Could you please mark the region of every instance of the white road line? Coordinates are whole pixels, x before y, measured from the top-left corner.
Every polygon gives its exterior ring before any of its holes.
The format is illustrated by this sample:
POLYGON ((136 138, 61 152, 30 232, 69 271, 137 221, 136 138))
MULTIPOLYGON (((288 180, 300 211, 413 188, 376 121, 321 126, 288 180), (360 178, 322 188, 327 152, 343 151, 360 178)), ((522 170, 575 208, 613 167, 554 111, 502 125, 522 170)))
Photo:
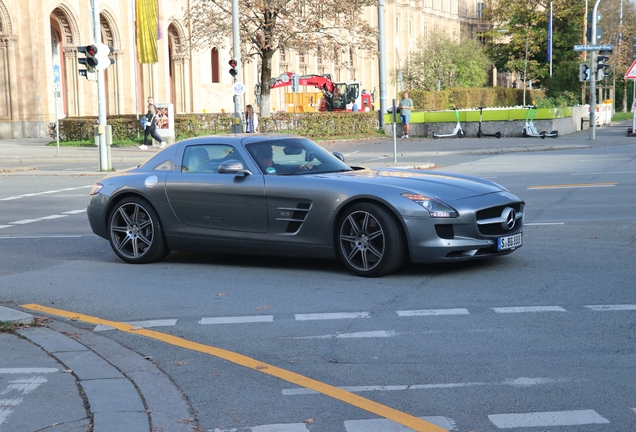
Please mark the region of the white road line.
POLYGON ((565 225, 565 222, 555 222, 537 223, 526 223, 524 222, 523 226, 533 226, 552 225, 565 225))
POLYGON ((368 312, 351 312, 349 313, 324 313, 302 314, 295 314, 295 318, 297 321, 316 320, 326 320, 343 319, 347 319, 368 318, 371 314, 368 312))
POLYGON ((60 371, 56 368, 0 368, 0 374, 22 374, 45 373, 52 373, 60 371))
MULTIPOLYGON (((256 426, 249 428, 251 432, 307 432, 308 430, 304 423, 293 423, 289 424, 276 424, 256 426)), ((215 432, 230 431, 227 429, 215 429, 215 432)))
POLYGON ((533 306, 529 307, 496 307, 490 308, 497 313, 521 313, 544 312, 567 312, 564 308, 560 306, 533 306))
POLYGON ((22 225, 39 221, 39 219, 25 219, 23 220, 16 221, 12 222, 9 222, 9 224, 14 225, 22 225))
POLYGON ((590 305, 584 306, 587 308, 594 311, 629 311, 636 310, 636 304, 626 304, 622 305, 590 305))
MULTIPOLYGON (((533 378, 520 377, 520 378, 506 380, 502 382, 495 382, 491 383, 485 382, 442 383, 426 384, 398 385, 360 386, 344 386, 339 388, 353 393, 379 391, 396 391, 419 390, 428 390, 484 386, 498 386, 529 387, 569 381, 567 379, 533 378)), ((291 389, 282 389, 282 395, 287 396, 305 395, 320 394, 316 391, 305 388, 295 388, 291 389)))
POLYGON ((224 324, 247 323, 272 322, 274 318, 273 315, 267 315, 263 316, 251 316, 229 317, 225 317, 203 318, 199 320, 199 324, 205 325, 212 324, 224 324))
POLYGON ((70 188, 65 188, 57 190, 52 190, 35 193, 25 194, 10 197, 0 198, 0 201, 6 201, 24 198, 27 197, 32 197, 42 195, 52 194, 67 191, 77 190, 87 188, 92 188, 92 184, 87 186, 83 186, 70 188))
POLYGON ((527 427, 545 427, 566 426, 596 424, 607 424, 611 422, 592 410, 575 410, 573 411, 541 412, 514 414, 506 414, 488 415, 488 419, 500 429, 527 427))
POLYGON ((31 239, 52 238, 75 238, 88 237, 92 237, 95 235, 89 235, 24 235, 4 236, 0 236, 0 239, 31 239))
POLYGON ((13 227, 13 225, 0 225, 0 229, 9 228, 9 227, 13 227))
POLYGON ((402 317, 423 316, 430 316, 453 315, 467 315, 471 313, 465 308, 456 308, 454 309, 441 309, 419 310, 408 310, 396 311, 398 315, 402 317))
POLYGON ((65 214, 63 215, 52 215, 43 217, 38 220, 49 220, 62 218, 67 217, 69 216, 65 214))
POLYGON ((63 212, 63 214, 73 215, 82 213, 86 212, 86 211, 85 207, 84 209, 74 210, 63 212))
POLYGON ((571 175, 575 176, 580 175, 597 175, 616 174, 631 174, 636 173, 636 171, 611 171, 607 172, 600 172, 580 173, 572 173, 571 175))
MULTIPOLYGON (((161 320, 154 320, 136 321, 128 322, 126 323, 140 328, 163 327, 171 326, 175 326, 177 322, 177 319, 163 319, 161 320)), ((114 328, 106 325, 98 324, 92 331, 99 331, 114 330, 114 328)))
MULTIPOLYGON (((412 429, 387 419, 369 419, 367 420, 348 420, 344 422, 346 432, 411 432, 412 429)), ((456 425, 453 419, 441 416, 429 416, 427 417, 418 417, 421 419, 428 422, 450 431, 455 430, 456 425)))
POLYGON ((294 339, 319 339, 342 338, 367 338, 388 337, 392 337, 398 334, 394 331, 369 331, 367 332, 343 333, 339 334, 323 335, 315 336, 297 337, 292 338, 294 339))

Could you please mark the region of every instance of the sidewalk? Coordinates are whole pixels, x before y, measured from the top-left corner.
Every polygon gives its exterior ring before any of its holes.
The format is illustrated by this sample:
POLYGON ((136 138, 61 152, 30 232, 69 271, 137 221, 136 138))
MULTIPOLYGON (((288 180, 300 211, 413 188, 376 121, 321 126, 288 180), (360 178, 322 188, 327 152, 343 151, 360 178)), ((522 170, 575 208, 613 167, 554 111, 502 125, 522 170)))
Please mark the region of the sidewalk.
MULTIPOLYGON (((581 131, 555 138, 544 138, 503 137, 500 139, 489 137, 442 138, 438 139, 418 137, 407 139, 401 139, 400 125, 397 125, 398 134, 396 140, 396 145, 401 155, 399 160, 402 164, 410 162, 409 157, 416 154, 420 157, 444 156, 462 154, 495 154, 499 153, 562 150, 580 148, 625 145, 636 143, 636 138, 626 136, 628 127, 632 127, 632 121, 625 121, 596 129, 596 140, 590 141, 588 131, 581 131)), ((51 138, 29 138, 13 140, 0 140, 0 174, 10 173, 15 175, 80 174, 76 171, 63 173, 47 171, 46 165, 57 163, 82 163, 94 165, 95 169, 80 172, 85 175, 106 175, 98 170, 99 160, 99 151, 97 147, 81 147, 47 146, 51 138)), ((351 147, 372 149, 393 154, 393 136, 388 136, 383 138, 356 140, 334 141, 320 141, 320 145, 331 151, 345 151, 351 147)), ((149 157, 159 151, 158 145, 145 150, 134 147, 111 147, 111 161, 113 165, 122 164, 132 166, 142 163, 149 157)))
POLYGON ((27 324, 13 333, 0 333, 0 432, 51 431, 56 432, 149 432, 153 431, 172 432, 190 432, 194 425, 188 404, 178 388, 149 360, 107 338, 60 321, 47 321, 45 326, 32 325, 35 317, 19 310, 0 306, 0 323, 27 324))

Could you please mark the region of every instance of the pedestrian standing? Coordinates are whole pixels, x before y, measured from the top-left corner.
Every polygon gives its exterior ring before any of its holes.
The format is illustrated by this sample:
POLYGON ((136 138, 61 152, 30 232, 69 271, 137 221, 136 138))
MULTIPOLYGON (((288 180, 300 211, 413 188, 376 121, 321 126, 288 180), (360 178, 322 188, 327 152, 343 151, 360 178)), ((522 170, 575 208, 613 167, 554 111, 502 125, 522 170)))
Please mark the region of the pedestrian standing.
POLYGON ((400 109, 400 120, 403 126, 403 134, 402 138, 409 138, 408 132, 409 132, 410 117, 412 109, 414 108, 412 99, 409 97, 408 92, 404 92, 402 100, 400 100, 398 108, 400 109))
MULTIPOLYGON (((155 105, 152 103, 148 103, 148 111, 146 115, 146 120, 144 134, 144 142, 139 148, 143 150, 148 150, 148 137, 149 135, 157 141, 161 143, 160 148, 165 148, 167 144, 162 138, 157 131, 157 126, 156 121, 157 111, 155 105)), ((153 99, 149 98, 149 102, 153 99)))
POLYGON ((258 132, 258 117, 253 108, 251 104, 246 106, 245 117, 246 133, 254 133, 258 132))

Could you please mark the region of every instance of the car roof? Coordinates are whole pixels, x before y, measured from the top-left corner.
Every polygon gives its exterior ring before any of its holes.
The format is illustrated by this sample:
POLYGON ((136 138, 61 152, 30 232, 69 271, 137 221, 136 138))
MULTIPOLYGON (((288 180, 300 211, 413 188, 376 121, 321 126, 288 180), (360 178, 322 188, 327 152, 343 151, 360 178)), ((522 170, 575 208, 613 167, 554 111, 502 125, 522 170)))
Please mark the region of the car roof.
POLYGON ((268 133, 262 134, 251 134, 245 133, 243 134, 234 134, 212 135, 190 138, 180 141, 179 144, 187 145, 191 145, 211 143, 235 143, 242 142, 243 144, 247 144, 255 142, 270 141, 270 140, 275 141, 299 139, 306 139, 303 137, 285 134, 272 134, 268 133))

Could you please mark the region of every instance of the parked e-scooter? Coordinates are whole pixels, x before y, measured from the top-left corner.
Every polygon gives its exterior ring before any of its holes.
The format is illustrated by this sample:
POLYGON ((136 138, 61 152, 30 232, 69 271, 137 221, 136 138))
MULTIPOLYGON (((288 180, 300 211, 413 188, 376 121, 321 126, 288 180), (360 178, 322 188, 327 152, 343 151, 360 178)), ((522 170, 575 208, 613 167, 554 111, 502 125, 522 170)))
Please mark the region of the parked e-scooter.
POLYGON ((452 137, 456 136, 462 139, 465 135, 465 133, 461 126, 459 119, 458 109, 456 108, 452 108, 455 112, 456 122, 456 124, 453 130, 450 134, 439 134, 436 132, 433 133, 433 138, 438 139, 436 138, 447 137, 452 137))
POLYGON ((534 117, 536 113, 537 108, 536 104, 532 106, 525 106, 528 110, 526 116, 525 125, 522 130, 522 136, 527 137, 539 137, 543 139, 547 136, 554 138, 558 137, 558 131, 554 130, 550 132, 542 131, 543 132, 538 132, 533 122, 534 117))
POLYGON ((478 131, 477 132, 477 137, 480 138, 483 136, 493 136, 499 139, 502 135, 500 131, 495 132, 497 133, 491 134, 487 134, 482 131, 482 112, 484 107, 480 107, 475 108, 480 110, 479 127, 478 131))

